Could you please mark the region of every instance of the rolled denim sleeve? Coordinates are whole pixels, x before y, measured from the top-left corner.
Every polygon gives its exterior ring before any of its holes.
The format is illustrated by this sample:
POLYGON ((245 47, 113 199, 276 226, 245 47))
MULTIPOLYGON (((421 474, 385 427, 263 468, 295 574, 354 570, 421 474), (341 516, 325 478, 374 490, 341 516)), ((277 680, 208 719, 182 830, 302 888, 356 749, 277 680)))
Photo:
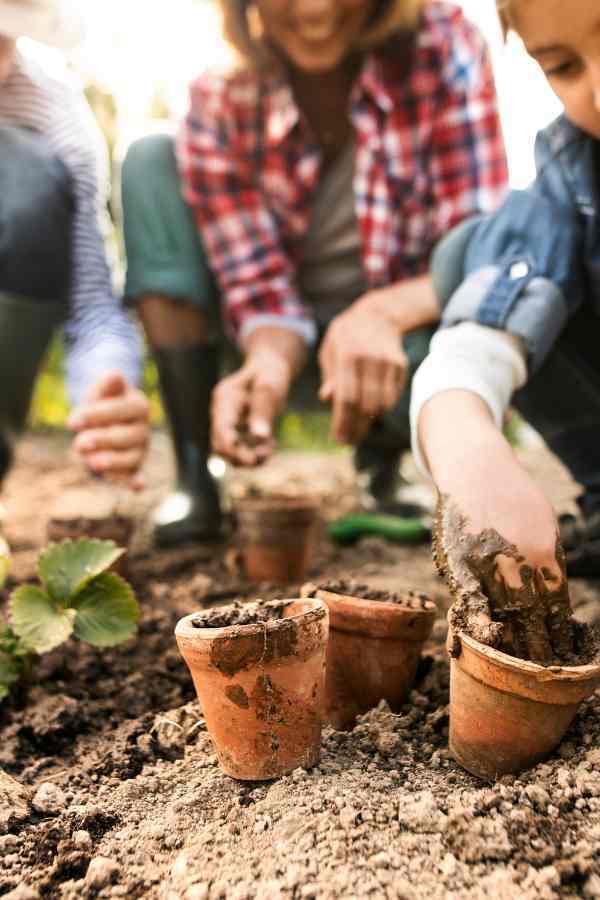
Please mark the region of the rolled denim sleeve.
MULTIPOLYGON (((543 166, 535 183, 528 191, 513 191, 498 212, 480 220, 474 228, 464 252, 463 281, 445 305, 441 327, 450 327, 464 321, 474 321, 489 327, 506 330, 522 340, 526 348, 529 372, 534 372, 541 366, 568 320, 583 302, 586 290, 583 261, 583 227, 568 185, 562 178, 559 164, 553 158, 543 166)), ((447 261, 438 258, 437 265, 442 267, 447 261)))

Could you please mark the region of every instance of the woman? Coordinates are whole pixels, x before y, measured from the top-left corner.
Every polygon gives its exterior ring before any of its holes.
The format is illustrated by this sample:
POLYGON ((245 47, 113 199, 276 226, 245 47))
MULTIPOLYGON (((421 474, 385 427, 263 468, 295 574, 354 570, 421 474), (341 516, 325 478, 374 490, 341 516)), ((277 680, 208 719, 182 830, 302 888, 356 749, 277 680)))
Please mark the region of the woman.
POLYGON ((191 107, 178 142, 179 173, 187 206, 178 199, 179 185, 170 140, 150 138, 132 148, 125 163, 123 194, 129 268, 127 294, 136 305, 157 359, 166 406, 173 429, 179 467, 179 491, 157 512, 159 542, 217 534, 219 521, 218 496, 205 464, 211 439, 210 401, 212 397, 212 448, 236 465, 256 465, 273 452, 273 421, 285 405, 292 384, 319 341, 320 399, 332 405, 335 439, 357 446, 357 468, 367 471, 373 500, 381 504, 391 495, 400 453, 409 446, 408 383, 428 344, 429 328, 438 318, 438 303, 427 271, 431 247, 453 224, 498 202, 505 188, 506 166, 489 60, 479 35, 450 4, 416 0, 221 0, 225 30, 241 61, 237 70, 224 76, 205 74, 192 86, 191 107), (219 382, 218 353, 219 309, 243 356, 239 369, 219 382))

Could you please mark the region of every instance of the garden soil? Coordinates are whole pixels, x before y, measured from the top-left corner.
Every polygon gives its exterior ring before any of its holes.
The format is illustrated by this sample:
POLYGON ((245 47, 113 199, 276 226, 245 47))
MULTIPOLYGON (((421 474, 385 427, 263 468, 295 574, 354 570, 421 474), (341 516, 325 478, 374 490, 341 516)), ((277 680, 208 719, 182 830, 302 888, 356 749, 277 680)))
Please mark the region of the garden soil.
MULTIPOLYGON (((316 898, 405 898, 411 900, 600 898, 600 695, 584 703, 564 742, 551 759, 527 773, 488 786, 467 774, 450 759, 447 749, 449 667, 444 645, 448 595, 434 572, 428 549, 395 547, 369 537, 354 548, 335 549, 323 536, 309 577, 314 581, 351 576, 377 590, 422 590, 436 601, 440 614, 408 704, 395 716, 382 705, 361 718, 352 733, 324 731, 320 766, 270 783, 237 783, 220 772, 186 668, 177 651, 172 633, 179 616, 240 599, 276 599, 282 594, 270 585, 249 585, 240 571, 236 547, 199 547, 149 555, 144 527, 139 527, 129 568, 144 611, 138 637, 119 649, 101 652, 73 643, 42 660, 36 670, 37 680, 0 710, 0 766, 25 787, 0 839, 0 897, 14 899, 156 898, 160 900, 298 900, 316 898)), ((24 443, 6 488, 7 534, 16 551, 14 576, 21 580, 34 576, 34 561, 48 525, 44 515, 62 491, 87 485, 81 471, 66 459, 64 442, 39 437, 24 443)), ((343 512, 353 503, 352 474, 348 457, 279 456, 260 476, 273 489, 320 492, 330 513, 343 512)), ((561 510, 569 508, 575 488, 540 446, 531 446, 523 457, 561 510)), ((158 436, 149 466, 152 491, 136 501, 140 513, 166 489, 171 472, 165 439, 158 436)), ((600 587, 575 581, 571 589, 578 617, 590 623, 600 616, 600 587)), ((248 490, 248 477, 235 476, 230 490, 238 496, 248 490)))

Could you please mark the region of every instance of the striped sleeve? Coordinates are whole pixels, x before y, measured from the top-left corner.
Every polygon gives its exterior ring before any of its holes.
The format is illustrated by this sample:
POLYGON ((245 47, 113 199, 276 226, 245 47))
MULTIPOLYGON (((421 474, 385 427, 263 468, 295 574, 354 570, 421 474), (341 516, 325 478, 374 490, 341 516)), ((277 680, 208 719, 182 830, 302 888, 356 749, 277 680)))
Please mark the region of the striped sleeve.
POLYGON ((109 179, 107 155, 101 136, 89 108, 82 97, 73 96, 70 104, 65 106, 63 115, 54 127, 51 137, 56 149, 69 167, 74 179, 75 209, 73 228, 73 274, 70 313, 65 329, 67 351, 67 380, 70 398, 74 404, 79 404, 104 371, 119 369, 132 384, 138 383, 140 376, 141 345, 138 330, 118 299, 113 286, 107 248, 109 226, 107 203, 109 179))

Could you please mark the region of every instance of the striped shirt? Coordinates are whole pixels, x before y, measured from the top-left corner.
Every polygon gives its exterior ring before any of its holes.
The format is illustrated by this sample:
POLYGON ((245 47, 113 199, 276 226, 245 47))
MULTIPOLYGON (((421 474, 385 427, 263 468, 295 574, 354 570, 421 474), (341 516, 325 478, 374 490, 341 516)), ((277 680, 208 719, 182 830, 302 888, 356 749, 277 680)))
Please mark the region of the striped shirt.
POLYGON ((0 85, 0 123, 31 129, 45 137, 51 150, 59 156, 73 177, 75 207, 73 223, 73 276, 68 318, 65 327, 67 354, 67 381, 71 402, 79 404, 94 383, 108 370, 117 369, 132 383, 138 383, 141 366, 141 343, 137 328, 118 300, 113 285, 106 244, 109 228, 107 209, 109 171, 106 150, 94 117, 82 93, 63 83, 48 76, 35 62, 19 53, 13 70, 6 81, 0 85))

